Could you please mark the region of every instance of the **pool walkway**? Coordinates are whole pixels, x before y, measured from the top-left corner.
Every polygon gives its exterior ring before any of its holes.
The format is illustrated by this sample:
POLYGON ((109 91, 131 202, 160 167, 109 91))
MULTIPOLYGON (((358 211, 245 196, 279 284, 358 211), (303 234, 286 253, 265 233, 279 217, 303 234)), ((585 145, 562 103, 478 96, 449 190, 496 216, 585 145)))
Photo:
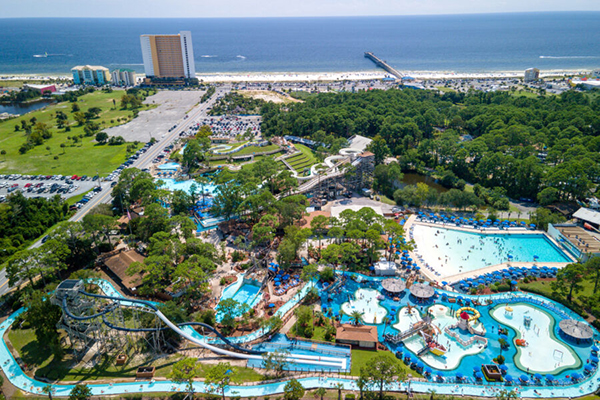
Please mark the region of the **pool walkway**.
MULTIPOLYGON (((415 249, 409 252, 412 259, 417 263, 420 268, 420 272, 428 279, 439 284, 444 281, 450 284, 470 278, 474 278, 484 274, 512 267, 524 267, 529 268, 542 264, 549 267, 563 268, 570 263, 554 262, 508 262, 485 267, 449 276, 439 276, 435 275, 435 271, 431 271, 426 267, 425 262, 421 259, 418 247, 415 244, 415 249)), ((414 225, 421 225, 438 228, 449 229, 471 233, 496 234, 522 234, 531 235, 532 233, 539 234, 543 234, 552 242, 559 247, 555 240, 543 231, 533 231, 523 228, 511 228, 508 230, 503 230, 495 228, 488 228, 484 230, 463 227, 459 227, 454 224, 439 224, 420 221, 416 221, 417 215, 413 214, 405 221, 404 228, 406 235, 414 225)), ((571 255, 565 252, 567 256, 572 258, 571 255)), ((428 250, 421 248, 422 252, 428 250)))

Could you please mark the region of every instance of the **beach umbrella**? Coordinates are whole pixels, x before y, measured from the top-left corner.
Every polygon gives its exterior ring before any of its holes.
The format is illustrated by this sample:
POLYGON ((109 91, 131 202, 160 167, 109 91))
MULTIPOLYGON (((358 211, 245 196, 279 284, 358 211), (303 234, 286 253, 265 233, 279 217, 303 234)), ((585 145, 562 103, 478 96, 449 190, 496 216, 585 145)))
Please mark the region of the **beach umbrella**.
POLYGON ((425 367, 423 363, 421 362, 420 362, 416 365, 418 366, 416 367, 421 369, 425 367))
POLYGON ((600 348, 599 348, 595 345, 593 345, 591 349, 593 352, 598 352, 600 349, 600 348))
POLYGON ((580 374, 576 372, 572 374, 571 377, 572 380, 578 380, 582 378, 581 374, 580 374))
POLYGON ((503 371, 507 371, 508 369, 508 368, 505 364, 501 364, 503 365, 500 365, 500 369, 503 371))
POLYGON ((444 281, 442 281, 442 285, 446 286, 447 284, 448 286, 448 282, 444 281))
POLYGON ((269 306, 269 308, 274 308, 275 306, 275 304, 274 303, 270 303, 269 306))
POLYGON ((483 375, 482 373, 478 371, 478 372, 475 373, 475 378, 479 380, 483 379, 483 375))
POLYGON ((426 369, 425 367, 425 372, 426 374, 430 374, 432 373, 432 369, 428 367, 426 369))
POLYGON ((511 285, 516 285, 519 283, 517 281, 513 280, 511 281, 511 285))
POLYGON ((551 382, 552 381, 555 379, 553 375, 549 374, 546 374, 545 377, 546 380, 551 382))
POLYGON ((537 372, 534 376, 535 379, 539 381, 543 379, 542 375, 538 373, 537 372))
POLYGON ((590 357, 590 361, 594 363, 598 363, 599 361, 598 357, 593 355, 590 357))
POLYGON ((520 380, 524 382, 529 382, 529 377, 527 375, 523 374, 520 376, 520 380))
POLYGON ((458 372, 456 374, 456 378, 461 379, 465 376, 461 373, 459 372, 458 372))
POLYGON ((508 336, 504 334, 500 334, 499 337, 499 338, 504 340, 508 340, 508 336))
POLYGON ((588 372, 593 370, 593 366, 589 364, 586 364, 584 368, 586 372, 587 370, 588 372))
POLYGON ((508 382, 512 382, 514 380, 512 376, 508 374, 503 378, 508 382))

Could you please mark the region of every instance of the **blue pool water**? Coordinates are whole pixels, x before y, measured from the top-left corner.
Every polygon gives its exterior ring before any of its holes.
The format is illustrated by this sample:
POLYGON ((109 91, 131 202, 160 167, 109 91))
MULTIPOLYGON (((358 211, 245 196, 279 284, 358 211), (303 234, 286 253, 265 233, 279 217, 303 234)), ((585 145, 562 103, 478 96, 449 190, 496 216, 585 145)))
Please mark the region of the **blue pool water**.
MULTIPOLYGON (((319 357, 323 356, 328 357, 345 358, 349 370, 351 363, 351 351, 350 347, 321 343, 317 344, 305 341, 289 339, 286 335, 280 334, 275 334, 268 342, 264 342, 252 347, 255 350, 259 350, 271 352, 276 351, 287 351, 291 354, 308 355, 319 357)), ((314 364, 306 364, 294 363, 286 365, 285 370, 306 371, 313 371, 317 370, 314 364)), ((262 360, 249 360, 247 366, 255 368, 261 368, 262 364, 262 360)), ((324 370, 332 370, 339 371, 339 368, 325 366, 317 368, 319 371, 324 370)))
POLYGON ((175 162, 170 162, 168 163, 162 164, 158 166, 159 171, 160 170, 167 171, 175 171, 179 169, 181 165, 175 162))
MULTIPOLYGON (((241 275, 236 282, 232 284, 223 290, 220 301, 231 298, 242 304, 247 304, 250 308, 254 308, 260 301, 262 297, 260 293, 260 287, 248 281, 244 280, 243 275, 241 275)), ((223 317, 221 313, 216 313, 216 319, 219 323, 223 317)), ((238 313, 236 316, 240 316, 238 313)))
MULTIPOLYGON (((523 374, 530 373, 552 374, 563 384, 570 383, 569 376, 575 372, 583 373, 583 368, 591 355, 592 341, 578 343, 566 337, 559 331, 558 321, 573 315, 545 299, 542 305, 539 299, 544 299, 533 295, 525 297, 517 303, 510 303, 514 309, 514 317, 505 325, 499 315, 513 298, 511 294, 507 294, 504 301, 500 295, 491 296, 497 300, 490 306, 476 306, 481 315, 479 321, 486 330, 487 347, 476 343, 470 347, 470 351, 464 351, 462 345, 444 331, 444 327, 456 322, 452 313, 462 306, 451 302, 440 292, 436 298, 421 303, 406 290, 395 300, 389 296, 383 296, 364 307, 384 307, 387 311, 388 323, 367 324, 377 326, 380 342, 385 344, 392 352, 402 351, 402 357, 407 356, 432 369, 434 377, 439 371, 446 379, 453 380, 458 372, 467 377, 467 382, 475 383, 474 369, 480 369, 482 364, 490 364, 495 357, 501 354, 505 357, 505 363, 508 368, 507 373, 517 378, 523 374), (434 324, 442 329, 437 335, 437 341, 450 349, 447 356, 439 357, 427 352, 421 356, 417 356, 417 352, 424 347, 421 337, 414 335, 411 339, 397 345, 385 340, 384 333, 393 334, 401 333, 394 325, 411 326, 401 322, 400 311, 411 305, 421 319, 430 313, 434 318, 434 324), (499 327, 508 329, 508 338, 509 348, 501 351, 499 327), (514 339, 525 338, 530 346, 517 348, 514 339), (447 308, 451 315, 433 315, 442 306, 447 308), (530 328, 525 326, 523 315, 531 315, 532 321, 530 328), (539 352, 538 358, 545 361, 541 363, 536 361, 536 356, 539 352), (536 343, 544 343, 541 347, 536 343)), ((349 277, 343 287, 330 294, 320 287, 321 305, 327 316, 341 315, 342 323, 350 323, 349 317, 340 312, 341 306, 360 289, 377 290, 383 294, 380 281, 362 276, 361 284, 349 277)), ((474 336, 470 333, 454 329, 460 339, 467 340, 474 336)))
POLYGON ((543 234, 507 234, 468 232, 452 229, 415 224, 412 232, 419 254, 423 257, 424 261, 439 272, 442 277, 449 276, 511 261, 518 262, 534 262, 547 263, 556 262, 563 263, 572 262, 569 257, 543 234))
POLYGON ((195 194, 202 194, 202 188, 204 188, 204 191, 212 195, 216 193, 217 186, 213 184, 206 184, 202 185, 193 180, 188 180, 178 181, 174 179, 170 178, 163 178, 161 179, 164 183, 163 187, 171 191, 177 190, 181 190, 191 194, 192 190, 192 185, 196 186, 195 194))

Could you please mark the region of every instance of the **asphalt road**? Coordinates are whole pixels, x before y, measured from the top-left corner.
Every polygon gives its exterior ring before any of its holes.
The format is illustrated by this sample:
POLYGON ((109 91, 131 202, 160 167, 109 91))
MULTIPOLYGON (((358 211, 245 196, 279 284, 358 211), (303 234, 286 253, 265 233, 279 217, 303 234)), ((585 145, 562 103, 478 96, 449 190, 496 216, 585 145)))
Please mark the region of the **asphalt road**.
MULTIPOLYGON (((141 169, 149 167, 154 159, 169 145, 179 137, 180 133, 185 131, 201 117, 206 116, 206 109, 212 106, 218 97, 223 95, 230 90, 228 87, 219 87, 214 94, 207 102, 198 105, 186 115, 190 116, 186 120, 182 117, 178 122, 178 127, 170 133, 169 132, 154 145, 152 146, 135 161, 131 167, 141 169)), ((96 206, 103 203, 109 203, 111 199, 112 188, 110 186, 110 182, 102 182, 103 191, 94 197, 74 214, 68 221, 78 222, 92 209, 96 206)), ((13 289, 8 284, 8 280, 5 269, 0 271, 0 297, 13 289)), ((29 247, 36 248, 42 245, 41 238, 29 247)))

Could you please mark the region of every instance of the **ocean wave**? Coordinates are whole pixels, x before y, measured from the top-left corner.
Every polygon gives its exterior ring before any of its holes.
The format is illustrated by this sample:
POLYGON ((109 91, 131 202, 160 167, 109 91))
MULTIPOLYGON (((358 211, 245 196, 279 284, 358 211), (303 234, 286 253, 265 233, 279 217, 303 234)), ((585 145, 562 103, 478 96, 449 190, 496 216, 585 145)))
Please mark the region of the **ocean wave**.
POLYGON ((246 57, 242 55, 238 55, 235 57, 242 59, 242 60, 246 59, 246 57))
POLYGON ((213 58, 217 57, 217 55, 201 55, 202 58, 213 58))
POLYGON ((595 59, 600 58, 600 56, 539 56, 540 59, 595 59))

